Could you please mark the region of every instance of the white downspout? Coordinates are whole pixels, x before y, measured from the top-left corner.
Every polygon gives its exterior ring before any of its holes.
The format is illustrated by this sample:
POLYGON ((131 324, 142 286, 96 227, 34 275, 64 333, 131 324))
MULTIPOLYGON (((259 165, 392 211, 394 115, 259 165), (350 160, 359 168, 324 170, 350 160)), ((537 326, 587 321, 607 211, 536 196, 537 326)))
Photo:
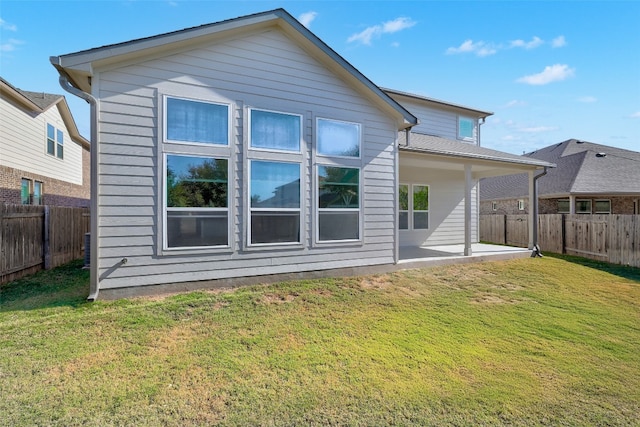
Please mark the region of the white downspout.
MULTIPOLYGON (((98 196, 98 166, 99 162, 98 133, 97 106, 97 99, 90 94, 82 91, 72 86, 64 72, 59 69, 60 76, 59 83, 64 90, 87 101, 90 105, 90 123, 91 121, 90 152, 90 192, 91 196, 90 219, 90 289, 87 301, 96 301, 99 291, 98 264, 99 255, 98 234, 98 213, 99 209, 98 196)), ((59 66, 57 57, 51 57, 52 64, 59 66)))

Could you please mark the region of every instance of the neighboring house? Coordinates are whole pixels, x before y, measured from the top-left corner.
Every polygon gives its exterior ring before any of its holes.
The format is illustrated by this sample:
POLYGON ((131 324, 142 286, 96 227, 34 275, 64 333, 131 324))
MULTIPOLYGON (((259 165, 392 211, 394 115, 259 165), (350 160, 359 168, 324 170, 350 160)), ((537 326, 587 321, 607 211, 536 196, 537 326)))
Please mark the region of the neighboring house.
MULTIPOLYGON (((524 156, 546 161, 556 164, 557 168, 548 170, 547 174, 538 180, 539 214, 554 214, 559 213, 576 214, 640 214, 640 152, 627 150, 574 139, 570 139, 561 143, 548 146, 524 156)), ((481 214, 525 214, 529 212, 527 176, 521 174, 488 178, 481 181, 481 214)))
POLYGON ((248 16, 51 58, 65 89, 93 103, 92 139, 101 149, 92 151, 93 161, 91 268, 91 300, 101 293, 110 295, 134 294, 144 286, 183 289, 248 282, 245 278, 294 273, 301 277, 330 272, 368 272, 373 266, 397 264, 400 245, 426 246, 447 243, 465 243, 467 255, 477 238, 477 184, 479 177, 526 171, 530 176, 550 163, 485 149, 479 146, 480 121, 489 113, 405 93, 380 89, 283 9, 248 16))
POLYGON ((0 204, 22 204, 88 207, 90 196, 90 144, 79 133, 64 96, 38 92, 25 91, 16 88, 0 76, 0 127, 2 134, 0 145, 0 204))

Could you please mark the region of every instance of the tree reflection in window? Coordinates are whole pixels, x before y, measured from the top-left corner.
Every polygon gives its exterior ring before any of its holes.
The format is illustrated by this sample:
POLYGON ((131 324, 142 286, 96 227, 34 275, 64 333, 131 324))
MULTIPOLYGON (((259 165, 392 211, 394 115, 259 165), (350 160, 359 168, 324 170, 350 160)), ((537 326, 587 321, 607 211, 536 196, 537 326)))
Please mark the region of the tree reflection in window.
POLYGON ((183 156, 167 156, 167 207, 209 207, 226 208, 228 201, 228 159, 219 159, 183 156))

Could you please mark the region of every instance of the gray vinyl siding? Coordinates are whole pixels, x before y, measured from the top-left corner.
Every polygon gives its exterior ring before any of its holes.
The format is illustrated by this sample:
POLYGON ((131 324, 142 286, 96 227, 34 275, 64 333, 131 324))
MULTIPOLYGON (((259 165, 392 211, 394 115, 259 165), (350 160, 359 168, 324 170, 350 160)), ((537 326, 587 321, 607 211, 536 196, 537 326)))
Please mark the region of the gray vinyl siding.
MULTIPOLYGON (((277 30, 269 30, 175 54, 105 70, 97 70, 94 79, 94 94, 99 98, 100 142, 100 166, 98 180, 100 275, 102 289, 316 270, 394 263, 395 190, 394 177, 396 127, 393 121, 329 70, 277 30), (232 135, 228 151, 230 158, 230 187, 231 249, 166 251, 162 249, 163 183, 163 152, 202 153, 202 147, 195 149, 188 145, 162 144, 162 98, 163 94, 230 104, 232 114, 232 135), (303 189, 301 232, 303 244, 298 247, 246 248, 246 186, 245 177, 246 112, 249 106, 303 115, 303 189), (361 123, 363 131, 361 168, 362 190, 361 201, 362 243, 320 244, 315 243, 315 169, 311 148, 315 145, 314 132, 316 116, 361 123)), ((226 148, 214 147, 219 152, 226 148)))
POLYGON ((403 97, 396 97, 397 101, 399 102, 414 115, 418 118, 420 123, 412 128, 413 133, 414 132, 437 136, 453 140, 458 140, 458 118, 463 117, 473 119, 475 123, 474 128, 474 141, 463 141, 465 142, 477 144, 478 132, 478 122, 475 113, 467 112, 461 109, 457 109, 443 105, 433 106, 427 102, 421 102, 415 99, 403 97))
MULTIPOLYGON (((400 246, 431 246, 457 244, 464 243, 464 202, 465 180, 464 171, 409 167, 403 166, 400 173, 400 183, 406 183, 425 184, 429 185, 429 230, 399 231, 400 246)), ((472 228, 471 232, 472 242, 478 242, 477 190, 477 181, 472 191, 471 207, 472 217, 472 228)))

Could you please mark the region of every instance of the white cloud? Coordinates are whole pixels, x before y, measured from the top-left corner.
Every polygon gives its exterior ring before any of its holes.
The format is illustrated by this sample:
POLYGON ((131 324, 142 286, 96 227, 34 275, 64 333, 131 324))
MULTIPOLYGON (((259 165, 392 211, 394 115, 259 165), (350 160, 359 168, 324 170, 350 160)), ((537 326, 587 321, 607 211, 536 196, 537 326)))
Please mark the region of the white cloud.
POLYGON ((470 39, 463 42, 459 47, 451 47, 447 49, 446 54, 451 55, 451 54, 474 53, 478 56, 482 57, 492 55, 498 52, 496 47, 492 45, 488 44, 483 41, 474 42, 470 39))
POLYGON ((415 26, 416 22, 406 17, 400 17, 391 21, 387 21, 382 24, 369 27, 359 33, 354 34, 347 39, 348 43, 355 42, 359 42, 366 45, 371 45, 371 43, 374 38, 378 38, 383 34, 391 34, 415 26))
POLYGON ((314 11, 311 11, 303 13, 298 17, 298 19, 302 25, 308 28, 309 28, 311 24, 315 19, 317 17, 318 13, 314 11))
POLYGON ((523 48, 528 50, 536 48, 544 44, 543 40, 536 36, 534 36, 531 41, 527 42, 523 40, 518 39, 510 42, 510 46, 513 47, 518 47, 523 48))
POLYGON ((0 19, 0 29, 9 31, 13 31, 13 32, 17 31, 17 27, 15 24, 11 24, 5 21, 1 18, 0 19))
POLYGON ((584 103, 593 103, 597 101, 597 98, 596 98, 592 96, 584 96, 579 98, 578 97, 578 101, 584 103))
POLYGON ((518 100, 511 100, 503 107, 507 108, 511 108, 523 106, 525 106, 528 104, 524 101, 518 100))
POLYGON ((565 64, 557 64, 550 66, 546 66, 542 72, 535 74, 522 77, 516 80, 518 82, 533 85, 545 85, 557 81, 561 81, 574 76, 575 74, 575 69, 571 68, 565 64))
POLYGON ((5 43, 0 44, 0 52, 11 52, 16 50, 17 46, 24 44, 25 42, 20 40, 14 39, 10 39, 5 43))
POLYGON ((406 17, 399 17, 394 20, 385 22, 382 27, 382 33, 393 33, 409 28, 413 27, 416 23, 416 22, 406 17))
POLYGON ((638 111, 630 115, 631 118, 636 118, 640 119, 640 111, 638 111))
POLYGON ((522 139, 521 137, 509 134, 502 137, 501 136, 501 140, 506 141, 518 141, 522 139))
POLYGON ((553 48, 557 48, 564 47, 567 43, 564 36, 562 35, 561 35, 553 39, 551 44, 553 48))

